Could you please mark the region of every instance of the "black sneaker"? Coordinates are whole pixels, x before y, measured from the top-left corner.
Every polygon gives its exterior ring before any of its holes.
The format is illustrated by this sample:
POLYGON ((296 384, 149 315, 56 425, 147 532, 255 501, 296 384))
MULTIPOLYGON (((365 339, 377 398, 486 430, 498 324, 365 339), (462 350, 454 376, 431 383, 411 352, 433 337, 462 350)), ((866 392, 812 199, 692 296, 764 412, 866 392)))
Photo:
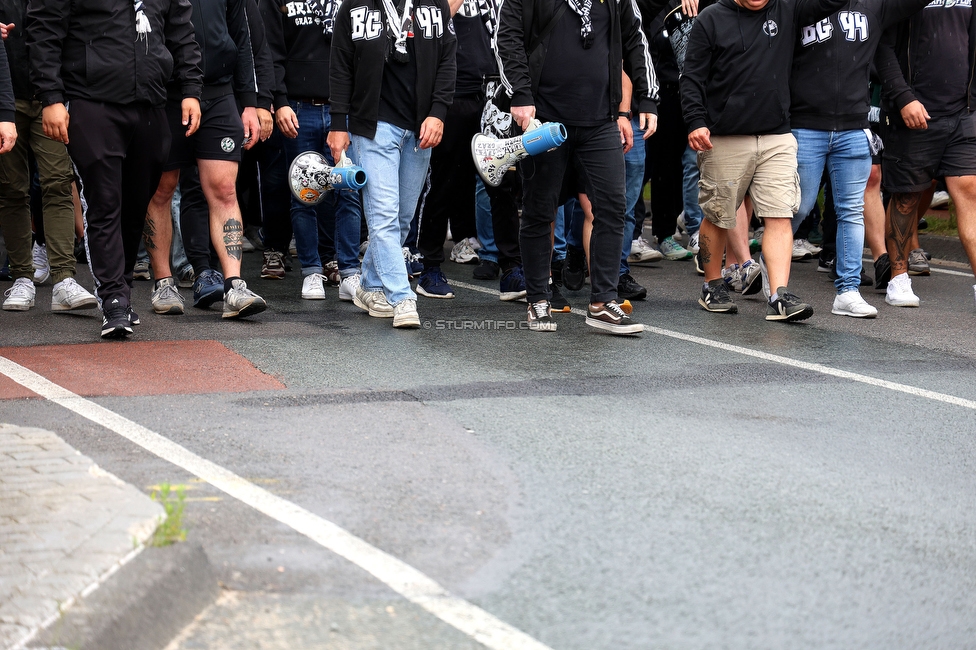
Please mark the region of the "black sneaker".
POLYGON ((548 332, 552 332, 556 331, 557 327, 556 323, 552 320, 550 304, 546 299, 535 303, 529 304, 527 311, 527 316, 528 328, 533 331, 548 332))
POLYGON ((483 280, 496 280, 499 276, 500 268, 498 264, 489 260, 481 259, 478 267, 474 269, 472 276, 474 279, 483 280))
POLYGON ((133 333, 132 326, 129 319, 129 308, 120 304, 118 299, 114 299, 111 303, 103 305, 103 323, 101 333, 101 337, 107 339, 122 339, 133 333))
POLYGON ((616 301, 611 301, 598 308, 594 308, 592 304, 588 306, 585 323, 593 327, 615 335, 625 335, 638 334, 644 331, 644 325, 633 322, 616 301))
POLYGON ((580 249, 567 246, 567 256, 564 262, 562 273, 562 283, 569 291, 578 291, 584 286, 586 269, 586 260, 584 252, 580 249))
POLYGON ((550 278, 549 289, 551 294, 550 303, 551 311, 555 313, 567 313, 571 312, 571 306, 564 296, 560 292, 553 278, 550 278))
POLYGON ((647 290, 636 282, 630 274, 624 274, 619 277, 617 289, 618 298, 622 300, 644 300, 647 294, 647 290))
POLYGON ((832 273, 834 268, 835 263, 835 259, 826 257, 822 252, 818 259, 818 264, 817 271, 823 273, 832 273))
POLYGON ((775 301, 771 300, 768 302, 766 320, 773 321, 777 321, 792 322, 807 319, 813 315, 813 309, 811 305, 804 303, 795 295, 788 291, 786 287, 781 287, 776 290, 777 297, 775 301))
POLYGON ((126 308, 126 314, 130 324, 134 326, 141 325, 141 321, 137 313, 132 310, 131 305, 126 308))
POLYGON ((879 291, 886 290, 891 277, 891 268, 890 259, 887 253, 883 253, 874 263, 875 271, 875 289, 879 291))
POLYGON ((557 286, 562 286, 563 283, 562 278, 562 271, 565 263, 565 259, 558 260, 552 259, 550 267, 550 276, 553 282, 557 286))
POLYGON ((704 271, 701 260, 701 255, 700 250, 694 257, 694 262, 695 266, 696 274, 700 276, 704 276, 704 271))
POLYGON ((737 313, 737 307, 730 295, 728 286, 724 280, 720 278, 703 285, 701 296, 698 302, 706 311, 733 314, 737 313))

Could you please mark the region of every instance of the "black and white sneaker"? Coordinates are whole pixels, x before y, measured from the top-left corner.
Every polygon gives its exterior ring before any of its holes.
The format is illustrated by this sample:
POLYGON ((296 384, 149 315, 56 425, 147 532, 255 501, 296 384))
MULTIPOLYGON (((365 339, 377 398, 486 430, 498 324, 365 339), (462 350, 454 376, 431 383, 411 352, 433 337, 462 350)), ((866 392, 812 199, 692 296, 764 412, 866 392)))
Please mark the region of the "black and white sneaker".
POLYGON ((617 335, 625 335, 638 334, 644 331, 643 324, 633 322, 616 301, 606 302, 602 307, 596 308, 592 304, 588 306, 585 323, 595 328, 617 335))
POLYGON ((530 330, 544 332, 552 332, 556 331, 557 327, 556 323, 552 320, 550 303, 546 300, 542 300, 528 305, 527 316, 528 327, 530 330))
POLYGON ((638 284, 630 274, 625 273, 619 277, 617 289, 618 298, 624 300, 645 300, 647 293, 647 289, 638 284))
POLYGON ((768 301, 766 320, 773 321, 793 322, 808 319, 813 315, 813 309, 811 305, 803 302, 795 295, 788 291, 786 287, 781 287, 776 291, 777 299, 768 301))
POLYGON ((550 308, 552 313, 571 313, 571 307, 568 301, 561 293, 557 285, 552 277, 550 277, 549 285, 550 297, 550 308))
POLYGON ((122 339, 133 333, 132 327, 129 317, 130 307, 121 304, 117 298, 110 303, 103 305, 103 323, 101 333, 101 337, 107 339, 122 339))
POLYGON ((733 314, 737 313, 737 306, 730 295, 728 285, 722 278, 712 281, 703 285, 701 295, 698 302, 706 311, 733 314))

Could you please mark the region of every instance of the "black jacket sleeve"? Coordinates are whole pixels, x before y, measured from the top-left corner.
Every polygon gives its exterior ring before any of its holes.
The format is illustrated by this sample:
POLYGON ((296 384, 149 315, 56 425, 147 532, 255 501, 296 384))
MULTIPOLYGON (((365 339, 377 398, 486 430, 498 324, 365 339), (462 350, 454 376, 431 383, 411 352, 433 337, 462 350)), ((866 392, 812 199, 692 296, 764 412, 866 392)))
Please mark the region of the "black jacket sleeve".
MULTIPOLYGON (((659 85, 651 57, 649 44, 641 27, 641 14, 634 0, 622 0, 617 4, 620 9, 620 24, 624 69, 633 83, 633 102, 637 104, 641 113, 657 113, 657 106, 659 85)), ((653 19, 653 15, 647 18, 653 19)))
POLYGON ((440 46, 440 57, 432 91, 432 101, 429 116, 439 118, 442 122, 446 121, 448 110, 452 103, 455 89, 457 65, 456 60, 457 40, 450 9, 447 0, 439 0, 440 8, 443 16, 449 17, 447 29, 443 31, 440 46))
POLYGON ((235 95, 243 107, 256 107, 258 87, 253 56, 246 10, 246 0, 228 0, 227 7, 227 16, 228 30, 237 45, 237 57, 234 78, 234 87, 235 95))
POLYGON ((36 96, 43 106, 64 102, 64 87, 61 77, 61 60, 63 44, 67 31, 71 3, 60 0, 33 0, 29 3, 26 17, 28 54, 30 59, 30 73, 31 81, 36 90, 36 96))
POLYGON ((288 105, 288 99, 285 81, 285 64, 287 53, 284 41, 281 13, 277 4, 276 0, 258 0, 265 29, 266 38, 272 61, 274 78, 273 95, 273 105, 275 109, 288 105))
POLYGON ((712 46, 700 15, 692 28, 686 50, 683 70, 679 80, 682 112, 689 134, 693 131, 707 126, 707 115, 705 87, 711 65, 712 46))
POLYGON ((12 82, 6 52, 6 48, 0 45, 0 122, 15 122, 15 101, 12 82))
POLYGON ((258 7, 256 0, 247 0, 246 9, 251 41, 255 72, 257 80, 258 91, 257 96, 257 107, 271 110, 272 105, 272 99, 276 84, 273 64, 263 20, 258 7))
POLYGON ((878 76, 881 81, 883 94, 900 110, 910 103, 917 100, 901 69, 895 50, 899 28, 898 24, 885 31, 877 50, 874 61, 878 76))
POLYGON ((512 99, 512 106, 529 106, 534 104, 523 29, 523 0, 502 0, 499 11, 499 22, 496 35, 496 54, 501 80, 512 99))
POLYGON ((330 112, 333 125, 345 125, 351 108, 351 98, 353 87, 354 47, 351 36, 350 2, 347 0, 340 6, 335 19, 332 40, 330 62, 330 112))
POLYGON ((200 48, 196 41, 192 24, 192 7, 188 0, 171 0, 164 32, 166 45, 174 60, 174 69, 173 78, 179 82, 183 98, 200 98, 202 94, 203 84, 202 58, 200 48))
POLYGON ((931 0, 884 0, 880 5, 880 16, 882 23, 882 28, 885 29, 910 17, 921 10, 931 2, 931 0))

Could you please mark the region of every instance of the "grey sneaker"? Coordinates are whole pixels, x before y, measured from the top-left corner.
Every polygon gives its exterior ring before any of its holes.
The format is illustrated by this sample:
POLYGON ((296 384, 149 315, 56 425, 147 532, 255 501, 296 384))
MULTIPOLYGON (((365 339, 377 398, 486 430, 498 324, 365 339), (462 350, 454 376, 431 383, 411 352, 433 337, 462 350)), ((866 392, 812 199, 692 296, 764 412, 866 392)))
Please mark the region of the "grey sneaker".
POLYGON ((224 294, 223 318, 241 318, 263 312, 267 307, 267 302, 248 288, 244 280, 232 280, 232 289, 224 294))
POLYGON ((195 274, 192 266, 186 265, 177 273, 178 285, 181 288, 192 288, 195 280, 195 274))
POLYGON ((387 301, 382 291, 367 291, 362 286, 358 286, 355 291, 353 302, 358 308, 368 312, 370 316, 381 318, 394 318, 394 309, 387 301))
POLYGON ((35 288, 29 278, 18 278, 10 288, 5 293, 6 298, 2 305, 2 310, 13 311, 26 311, 35 305, 35 288))
POLYGON ((528 328, 533 331, 544 332, 553 332, 557 330, 557 325, 553 320, 551 314, 551 306, 549 301, 543 300, 528 305, 527 312, 527 318, 528 328))
POLYGON ((97 307, 97 299, 73 279, 69 277, 57 283, 53 288, 51 306, 51 311, 67 311, 92 309, 97 307))
POLYGON ((157 281, 151 297, 151 302, 154 312, 158 314, 169 315, 178 315, 184 313, 184 300, 177 290, 177 285, 176 280, 172 277, 168 277, 157 281))
POLYGON ((133 280, 144 280, 146 281, 151 280, 150 267, 150 263, 148 259, 144 260, 137 260, 133 269, 133 280))
POLYGON ((396 328, 420 328, 420 320, 416 305, 416 300, 410 299, 406 299, 394 306, 393 326, 396 328))
POLYGON ((908 264, 908 271, 909 275, 922 276, 926 276, 930 275, 930 266, 924 251, 919 248, 911 251, 909 255, 908 264))

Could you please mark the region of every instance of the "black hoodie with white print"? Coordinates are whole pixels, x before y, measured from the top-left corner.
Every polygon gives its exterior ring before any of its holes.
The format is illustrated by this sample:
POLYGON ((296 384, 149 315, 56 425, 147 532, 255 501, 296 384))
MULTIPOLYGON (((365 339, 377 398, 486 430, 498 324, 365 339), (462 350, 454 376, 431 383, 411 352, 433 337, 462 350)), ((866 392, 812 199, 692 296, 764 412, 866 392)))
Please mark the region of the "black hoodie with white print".
POLYGON ((750 135, 781 134, 790 132, 790 74, 795 44, 802 26, 817 22, 842 8, 850 0, 770 0, 762 9, 751 11, 730 0, 721 0, 701 11, 690 34, 683 71, 679 81, 682 109, 689 133, 705 126, 715 135, 750 135))
POLYGON ((832 131, 838 131, 868 128, 868 113, 870 109, 869 82, 872 62, 884 31, 889 27, 921 10, 930 0, 851 0, 843 9, 818 22, 804 26, 800 30, 794 55, 791 82, 792 95, 791 122, 793 128, 832 131))

